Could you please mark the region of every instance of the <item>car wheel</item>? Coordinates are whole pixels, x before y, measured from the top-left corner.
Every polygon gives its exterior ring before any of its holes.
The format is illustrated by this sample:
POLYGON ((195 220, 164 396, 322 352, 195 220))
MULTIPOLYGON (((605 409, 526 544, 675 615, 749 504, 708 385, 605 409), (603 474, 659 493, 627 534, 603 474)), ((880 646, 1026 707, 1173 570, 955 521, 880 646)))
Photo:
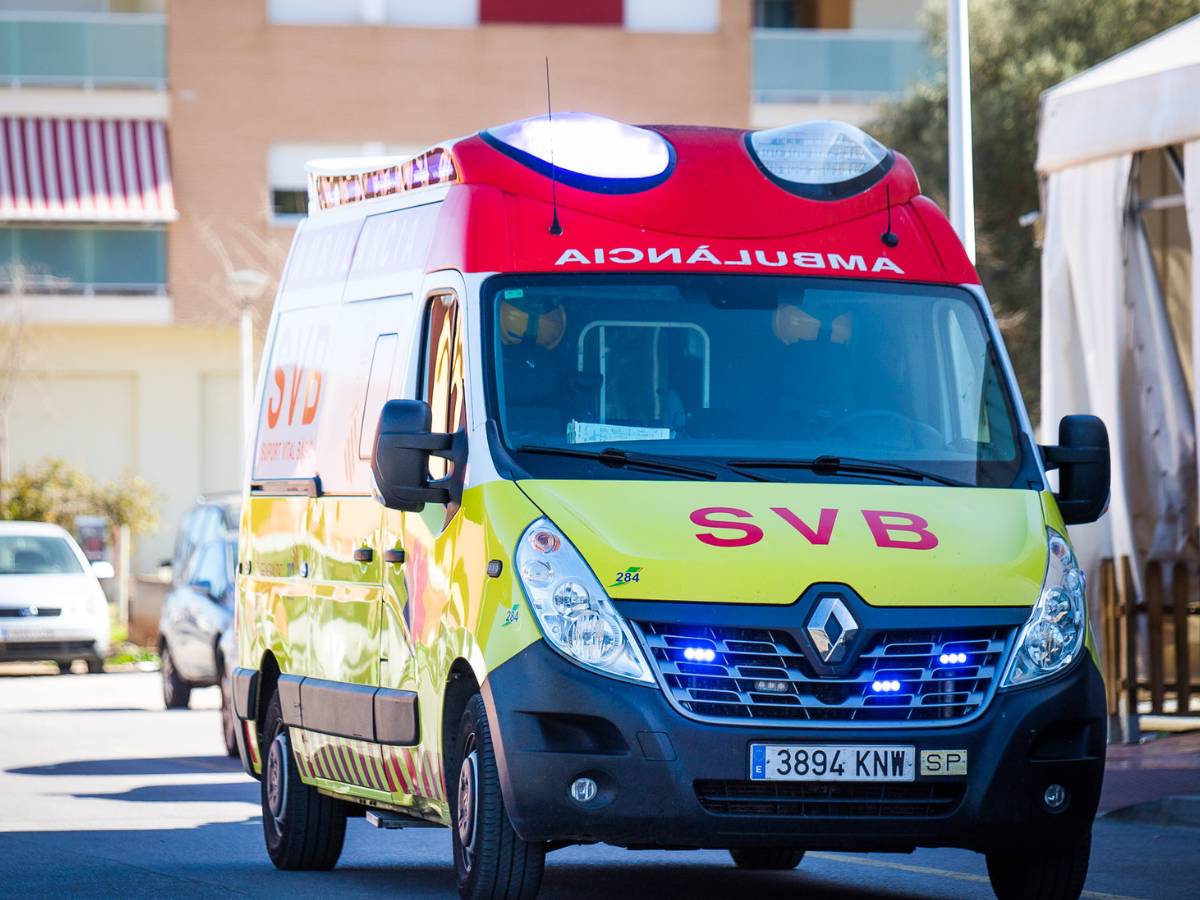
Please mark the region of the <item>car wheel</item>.
POLYGON ((99 657, 90 657, 86 659, 87 670, 89 674, 100 674, 104 673, 104 665, 103 660, 99 657))
POLYGON ((994 892, 998 900, 1076 900, 1081 894, 1087 874, 1090 854, 1091 838, 1090 831, 1069 846, 1039 850, 1010 850, 988 853, 986 857, 988 874, 994 892))
POLYGON ((236 730, 238 726, 238 721, 233 711, 232 688, 229 677, 222 672, 220 680, 222 698, 221 713, 222 734, 227 755, 235 758, 239 756, 236 740, 236 730))
POLYGON ((276 867, 285 870, 328 870, 335 866, 342 850, 346 826, 346 808, 342 802, 326 796, 302 782, 290 745, 289 730, 282 719, 279 695, 273 692, 263 721, 264 759, 261 783, 262 822, 268 854, 276 867))
POLYGON ((788 848, 768 847, 743 847, 729 850, 730 856, 738 868, 757 870, 790 870, 796 868, 804 857, 805 851, 788 848))
POLYGON ((468 702, 460 722, 455 757, 457 774, 447 786, 451 795, 451 825, 454 860, 459 890, 464 900, 517 900, 534 897, 539 890, 544 868, 545 846, 521 840, 510 823, 501 793, 498 771, 483 700, 477 693, 468 702))
POLYGON ((164 644, 161 655, 161 670, 164 705, 169 709, 187 708, 190 699, 191 686, 181 677, 176 668, 169 647, 164 644))
POLYGON ((57 669, 58 675, 71 674, 72 660, 55 660, 54 663, 57 669))

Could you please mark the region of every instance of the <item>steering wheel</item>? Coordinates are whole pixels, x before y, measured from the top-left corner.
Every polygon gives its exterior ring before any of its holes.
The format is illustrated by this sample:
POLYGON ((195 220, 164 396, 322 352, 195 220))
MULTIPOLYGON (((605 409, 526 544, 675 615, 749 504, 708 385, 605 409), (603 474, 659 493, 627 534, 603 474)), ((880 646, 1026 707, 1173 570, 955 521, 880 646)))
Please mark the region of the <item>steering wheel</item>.
POLYGON ((910 446, 914 449, 939 447, 944 445, 944 438, 937 430, 924 423, 892 410, 877 408, 873 408, 854 413, 829 425, 824 432, 824 438, 853 436, 864 432, 878 434, 893 434, 892 429, 905 433, 908 437, 910 446), (860 427, 868 422, 878 422, 881 427, 871 428, 860 427))

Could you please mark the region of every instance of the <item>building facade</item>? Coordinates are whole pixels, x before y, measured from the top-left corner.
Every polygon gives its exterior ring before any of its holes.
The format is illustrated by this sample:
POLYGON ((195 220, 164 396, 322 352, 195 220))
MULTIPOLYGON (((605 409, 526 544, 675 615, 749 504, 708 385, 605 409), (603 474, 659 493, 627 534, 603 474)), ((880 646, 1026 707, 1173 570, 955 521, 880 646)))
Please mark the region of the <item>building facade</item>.
POLYGON ((5 472, 57 455, 99 478, 141 474, 161 497, 161 531, 137 540, 134 571, 147 572, 170 554, 175 524, 197 494, 238 487, 242 453, 238 320, 248 307, 259 339, 293 230, 306 208, 304 162, 314 157, 413 152, 440 140, 545 111, 547 60, 555 110, 583 109, 631 122, 670 122, 763 127, 818 115, 867 120, 881 101, 900 94, 927 64, 915 0, 334 0, 0 0, 0 271, 0 340, 20 349, 6 369, 0 467, 5 472), (264 276, 258 297, 237 285, 247 271, 264 276))

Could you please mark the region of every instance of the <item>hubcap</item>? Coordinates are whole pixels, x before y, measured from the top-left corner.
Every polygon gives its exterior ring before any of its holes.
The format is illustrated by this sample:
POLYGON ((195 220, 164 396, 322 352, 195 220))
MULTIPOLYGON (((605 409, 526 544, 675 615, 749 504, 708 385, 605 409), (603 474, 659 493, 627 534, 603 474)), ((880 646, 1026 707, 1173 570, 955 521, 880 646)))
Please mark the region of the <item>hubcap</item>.
POLYGON ((456 827, 462 851, 464 868, 469 872, 473 863, 477 829, 477 753, 473 749, 464 759, 460 770, 458 783, 457 818, 456 827))
POLYGON ((286 733, 281 731, 271 744, 268 754, 266 780, 268 810, 277 828, 281 826, 285 817, 287 797, 287 778, 286 763, 288 748, 286 733))

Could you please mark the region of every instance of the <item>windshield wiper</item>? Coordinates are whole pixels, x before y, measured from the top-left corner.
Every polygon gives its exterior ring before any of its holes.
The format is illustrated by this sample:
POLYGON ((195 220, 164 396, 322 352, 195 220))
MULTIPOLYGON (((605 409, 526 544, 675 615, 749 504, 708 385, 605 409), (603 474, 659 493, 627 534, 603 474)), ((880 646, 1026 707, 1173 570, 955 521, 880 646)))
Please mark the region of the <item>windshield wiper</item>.
POLYGON ((818 474, 827 475, 842 473, 897 477, 910 480, 931 481, 950 486, 969 486, 965 482, 901 464, 853 457, 824 455, 811 459, 752 459, 728 460, 728 466, 735 468, 759 468, 808 469, 818 474))
POLYGON ((616 448, 609 448, 599 451, 531 445, 523 445, 516 448, 516 452, 522 452, 594 460, 615 468, 637 468, 694 478, 709 480, 717 479, 717 474, 709 469, 702 469, 671 462, 661 458, 639 454, 632 454, 616 448))

